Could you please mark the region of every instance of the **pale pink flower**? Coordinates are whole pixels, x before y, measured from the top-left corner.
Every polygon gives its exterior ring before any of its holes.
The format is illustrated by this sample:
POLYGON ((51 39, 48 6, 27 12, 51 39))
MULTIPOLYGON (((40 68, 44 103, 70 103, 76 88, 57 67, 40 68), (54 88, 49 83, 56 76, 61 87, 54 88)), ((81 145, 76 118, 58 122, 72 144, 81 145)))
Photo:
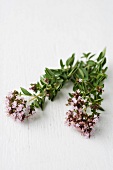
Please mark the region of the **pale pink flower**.
POLYGON ((32 114, 35 114, 36 113, 35 109, 33 112, 32 110, 32 114))
POLYGON ((14 101, 12 104, 12 108, 16 108, 17 106, 17 101, 14 101))
POLYGON ((29 104, 27 107, 26 104, 27 106, 27 101, 22 97, 20 95, 18 92, 19 91, 14 90, 16 91, 9 93, 8 97, 7 95, 6 98, 6 107, 8 115, 12 116, 15 120, 18 120, 22 121, 27 118, 34 114, 35 112, 35 108, 30 108, 29 104))
POLYGON ((78 99, 79 100, 83 97, 79 96, 78 99))
POLYGON ((75 92, 80 93, 80 90, 79 89, 75 92))
POLYGON ((74 126, 79 127, 80 125, 78 123, 74 126))
POLYGON ((16 99, 18 100, 22 100, 24 99, 20 96, 16 96, 16 99))
POLYGON ((76 105, 77 101, 75 97, 73 97, 72 100, 76 105))
POLYGON ((11 107, 6 108, 9 110, 7 111, 11 111, 11 107))
POLYGON ((77 111, 78 109, 78 107, 76 106, 72 108, 77 111))
POLYGON ((94 122, 97 123, 99 119, 98 117, 94 119, 94 122))
POLYGON ((86 109, 86 107, 87 106, 83 105, 83 109, 86 109))
POLYGON ((17 115, 14 111, 13 116, 15 119, 17 115))
POLYGON ((73 114, 75 117, 77 113, 75 112, 73 112, 73 114))
POLYGON ((95 115, 92 114, 92 115, 87 114, 87 108, 89 105, 87 107, 87 99, 83 99, 80 95, 82 94, 78 93, 77 92, 77 91, 79 92, 78 90, 74 93, 72 93, 72 95, 73 97, 68 99, 68 105, 71 105, 71 101, 73 101, 73 104, 71 110, 66 113, 67 115, 66 120, 66 124, 67 122, 68 126, 72 126, 76 128, 82 135, 88 138, 90 138, 90 137, 92 133, 93 130, 94 132, 94 127, 99 118, 99 116, 95 115))
POLYGON ((82 82, 82 79, 77 80, 80 82, 82 82))
POLYGON ((18 105, 17 109, 18 113, 20 111, 22 111, 23 107, 23 105, 21 103, 20 105, 18 105))
POLYGON ((6 98, 5 103, 7 105, 9 105, 9 99, 6 98))
POLYGON ((30 110, 30 106, 27 106, 26 108, 26 112, 29 112, 30 110))
POLYGON ((89 136, 90 138, 89 133, 84 133, 86 134, 82 134, 86 137, 84 138, 89 138, 89 136))
POLYGON ((9 98, 12 98, 13 96, 12 92, 9 92, 8 95, 9 98))
POLYGON ((83 110, 84 109, 80 108, 78 109, 80 114, 82 114, 83 110))
POLYGON ((87 101, 87 99, 84 99, 85 104, 87 101))

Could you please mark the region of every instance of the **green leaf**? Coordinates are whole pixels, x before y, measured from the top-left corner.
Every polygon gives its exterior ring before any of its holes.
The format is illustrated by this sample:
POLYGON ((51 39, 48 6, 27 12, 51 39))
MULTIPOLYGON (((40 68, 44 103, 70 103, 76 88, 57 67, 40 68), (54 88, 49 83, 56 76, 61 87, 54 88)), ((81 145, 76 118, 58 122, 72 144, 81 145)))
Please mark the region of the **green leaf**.
POLYGON ((73 97, 73 94, 69 93, 69 96, 72 97, 73 97))
POLYGON ((46 68, 45 71, 48 77, 51 78, 55 77, 55 75, 50 69, 46 68))
POLYGON ((104 48, 103 52, 102 50, 103 56, 104 57, 106 53, 106 48, 104 48))
POLYGON ((38 108, 39 108, 38 100, 35 100, 34 103, 35 107, 38 108))
POLYGON ((83 56, 80 58, 88 58, 91 53, 90 52, 88 53, 83 53, 83 56))
POLYGON ((26 95, 28 96, 32 96, 32 94, 25 89, 21 87, 21 91, 26 95))
POLYGON ((84 78, 84 74, 81 68, 78 68, 78 70, 81 76, 81 78, 84 78))
POLYGON ((101 106, 98 108, 98 110, 105 111, 101 106))
POLYGON ((102 68, 106 63, 106 58, 104 58, 101 63, 102 64, 102 68))
POLYGON ((104 70, 103 68, 103 73, 105 73, 107 71, 108 67, 107 66, 104 70))
POLYGON ((95 102, 100 102, 104 100, 101 98, 97 99, 96 98, 95 102))
POLYGON ((103 58, 105 57, 106 52, 106 48, 104 48, 104 50, 100 53, 98 59, 97 57, 97 61, 99 61, 103 58))
POLYGON ((94 54, 90 56, 89 59, 93 58, 95 55, 96 54, 94 54))
POLYGON ((60 59, 60 64, 61 68, 64 68, 65 64, 64 66, 62 59, 60 59))
POLYGON ((42 87, 41 86, 39 82, 38 81, 36 85, 38 90, 42 87))
POLYGON ((76 91, 78 88, 78 84, 75 84, 73 88, 73 91, 76 91))
POLYGON ((84 79, 87 80, 88 80, 88 70, 87 72, 86 68, 81 67, 82 72, 83 70, 84 75, 84 79))
POLYGON ((82 61, 79 62, 80 67, 84 67, 85 63, 82 61))
POLYGON ((75 74, 78 69, 77 67, 78 63, 78 60, 77 62, 71 71, 68 75, 68 79, 69 78, 73 75, 74 75, 74 72, 75 74))
POLYGON ((107 76, 108 75, 104 74, 99 77, 97 75, 97 84, 99 84, 103 82, 105 78, 106 80, 107 76))
POLYGON ((92 60, 88 60, 87 62, 88 66, 94 66, 95 64, 96 63, 92 60))
POLYGON ((100 72, 102 69, 102 64, 100 62, 98 65, 98 71, 100 72))
POLYGON ((75 53, 74 55, 73 53, 71 57, 67 59, 66 64, 66 66, 72 66, 74 62, 75 57, 75 53))
POLYGON ((40 81, 42 85, 48 84, 43 77, 40 77, 40 81))
POLYGON ((99 55, 99 58, 98 56, 97 61, 100 61, 102 59, 103 55, 102 51, 99 55))

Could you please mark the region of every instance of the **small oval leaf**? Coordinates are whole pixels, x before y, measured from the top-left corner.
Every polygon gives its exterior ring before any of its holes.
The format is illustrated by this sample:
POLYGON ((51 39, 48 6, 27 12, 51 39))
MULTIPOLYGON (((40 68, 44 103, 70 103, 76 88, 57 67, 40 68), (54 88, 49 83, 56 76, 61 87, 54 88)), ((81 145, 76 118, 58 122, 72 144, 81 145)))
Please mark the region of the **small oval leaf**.
POLYGON ((21 91, 26 95, 28 96, 32 96, 32 94, 25 89, 21 87, 21 91))

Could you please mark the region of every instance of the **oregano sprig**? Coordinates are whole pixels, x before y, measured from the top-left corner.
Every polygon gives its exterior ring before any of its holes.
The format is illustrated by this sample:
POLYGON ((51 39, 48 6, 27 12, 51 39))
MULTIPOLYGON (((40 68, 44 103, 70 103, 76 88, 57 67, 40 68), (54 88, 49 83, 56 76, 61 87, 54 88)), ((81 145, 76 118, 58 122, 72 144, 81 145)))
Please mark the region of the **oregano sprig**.
POLYGON ((73 74, 72 81, 74 83, 73 90, 74 92, 69 94, 70 98, 68 100, 68 104, 66 105, 70 105, 73 107, 67 112, 66 123, 70 126, 72 126, 81 132, 84 136, 89 137, 90 137, 92 132, 93 132, 94 126, 99 118, 99 117, 101 113, 100 111, 104 111, 104 110, 101 105, 102 101, 103 101, 102 94, 104 86, 104 81, 107 77, 106 70, 107 72, 107 67, 105 66, 106 62, 106 56, 105 58, 106 49, 104 49, 99 55, 96 59, 94 59, 95 55, 90 54, 92 53, 83 54, 82 58, 85 58, 85 61, 81 60, 83 61, 78 62, 78 65, 75 73, 73 74))
POLYGON ((52 101, 53 101, 57 94, 61 89, 67 81, 71 79, 73 75, 76 70, 77 64, 74 64, 75 56, 73 53, 71 57, 67 59, 65 65, 62 60, 61 58, 60 63, 61 68, 57 69, 51 69, 47 68, 45 69, 45 73, 44 75, 40 77, 40 81, 34 84, 31 84, 30 89, 33 92, 29 92, 29 90, 24 89, 26 88, 21 87, 21 92, 19 92, 16 90, 15 90, 9 94, 6 98, 6 106, 8 115, 10 115, 16 119, 14 120, 18 119, 21 121, 25 120, 24 119, 29 117, 34 114, 37 108, 41 108, 43 110, 46 98, 52 101), (29 106, 29 111, 27 114, 26 110, 29 106), (23 98, 29 97, 29 99, 25 99, 23 98))

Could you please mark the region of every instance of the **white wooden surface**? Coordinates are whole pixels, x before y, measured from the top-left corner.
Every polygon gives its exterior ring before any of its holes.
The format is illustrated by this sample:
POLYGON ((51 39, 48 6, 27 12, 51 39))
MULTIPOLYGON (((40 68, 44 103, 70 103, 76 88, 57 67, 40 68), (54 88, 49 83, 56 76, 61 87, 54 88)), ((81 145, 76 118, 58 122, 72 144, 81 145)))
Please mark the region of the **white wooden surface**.
POLYGON ((113 0, 105 0, 101 1, 97 0, 45 0, 0 0, 0 104, 0 170, 113 170, 113 113, 112 109, 113 103, 113 93, 112 89, 113 85, 113 36, 113 0), (86 139, 80 135, 80 134, 64 125, 64 121, 66 109, 65 103, 68 97, 68 92, 72 90, 72 86, 67 84, 63 90, 59 94, 54 103, 48 102, 44 112, 39 111, 38 116, 37 117, 25 123, 15 123, 12 119, 7 117, 5 113, 4 104, 5 97, 8 92, 14 89, 19 89, 20 86, 27 88, 31 82, 36 82, 43 73, 45 67, 58 67, 60 57, 66 60, 74 51, 79 57, 84 52, 89 52, 98 53, 106 46, 107 48, 107 63, 109 67, 108 73, 109 75, 108 79, 105 84, 105 89, 103 106, 106 110, 103 114, 99 123, 94 137, 90 139, 86 139))

